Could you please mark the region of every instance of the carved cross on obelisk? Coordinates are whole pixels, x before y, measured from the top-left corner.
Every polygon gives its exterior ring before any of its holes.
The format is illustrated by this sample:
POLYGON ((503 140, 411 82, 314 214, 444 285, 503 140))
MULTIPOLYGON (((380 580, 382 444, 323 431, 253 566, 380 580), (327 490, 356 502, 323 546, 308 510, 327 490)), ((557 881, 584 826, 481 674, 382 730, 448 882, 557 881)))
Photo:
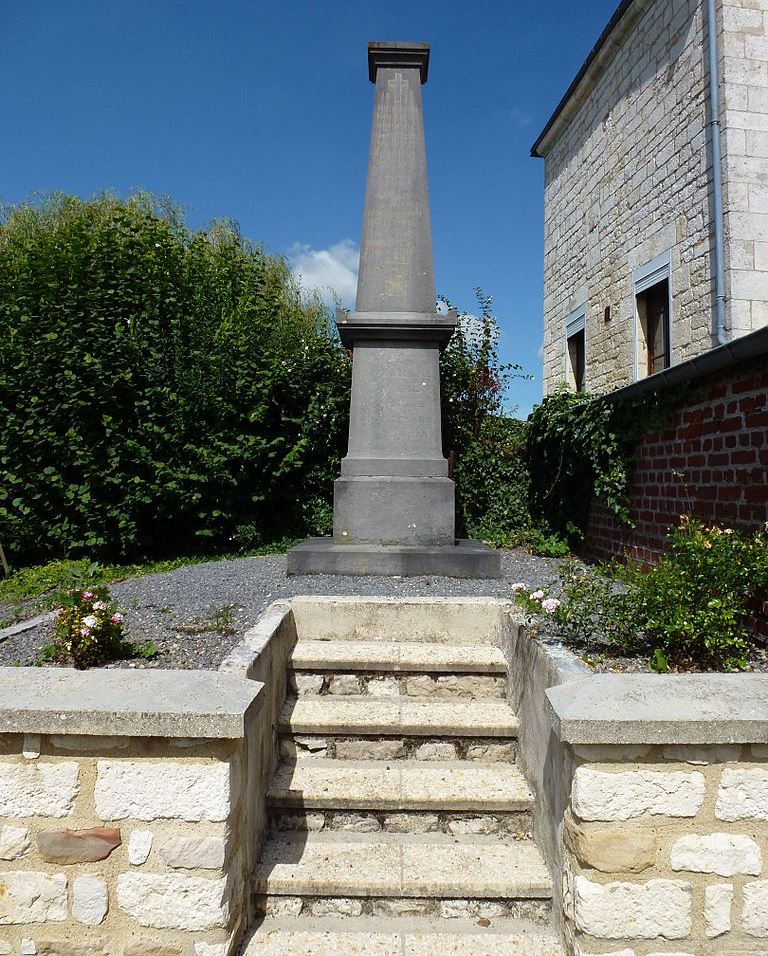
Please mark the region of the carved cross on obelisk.
POLYGON ((428 74, 429 48, 428 44, 372 43, 368 47, 369 77, 376 87, 356 307, 355 312, 336 316, 342 343, 354 352, 348 453, 341 463, 341 476, 334 484, 334 538, 310 540, 289 553, 288 573, 389 574, 395 575, 440 574, 474 577, 497 577, 500 573, 498 555, 481 544, 455 539, 455 487, 442 452, 439 358, 456 325, 456 314, 439 315, 436 308, 421 91, 428 74))

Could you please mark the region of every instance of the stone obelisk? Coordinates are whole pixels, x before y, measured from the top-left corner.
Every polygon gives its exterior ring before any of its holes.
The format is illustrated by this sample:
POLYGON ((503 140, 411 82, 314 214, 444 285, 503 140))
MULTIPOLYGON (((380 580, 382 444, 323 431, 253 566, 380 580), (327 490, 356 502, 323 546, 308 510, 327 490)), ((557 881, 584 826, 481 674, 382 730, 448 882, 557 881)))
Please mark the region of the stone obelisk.
POLYGON ((338 313, 337 324, 343 344, 353 351, 353 365, 348 454, 342 461, 340 478, 334 484, 334 538, 311 539, 288 553, 289 574, 316 573, 414 575, 425 574, 470 577, 499 577, 499 555, 484 545, 455 539, 455 487, 442 451, 439 358, 456 325, 456 314, 440 315, 436 310, 421 89, 427 78, 430 51, 427 44, 369 43, 369 78, 376 86, 356 306, 352 314, 338 313))

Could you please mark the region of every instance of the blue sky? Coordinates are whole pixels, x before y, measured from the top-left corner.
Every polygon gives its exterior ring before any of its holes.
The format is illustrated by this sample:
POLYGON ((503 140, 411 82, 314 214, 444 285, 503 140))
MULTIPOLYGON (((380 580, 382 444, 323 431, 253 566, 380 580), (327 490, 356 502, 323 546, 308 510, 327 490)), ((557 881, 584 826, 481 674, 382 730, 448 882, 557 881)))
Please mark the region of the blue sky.
POLYGON ((367 78, 367 40, 414 40, 432 44, 430 75, 424 98, 437 290, 462 309, 473 310, 475 285, 492 294, 501 329, 502 359, 523 364, 534 381, 513 383, 509 400, 523 416, 540 397, 543 165, 529 157, 530 146, 610 17, 619 0, 549 0, 349 0, 66 0, 1 0, 0 17, 3 53, 0 58, 1 200, 16 203, 36 193, 62 190, 86 197, 107 187, 123 195, 137 187, 169 195, 189 208, 188 220, 194 228, 220 215, 238 219, 246 236, 291 259, 309 280, 332 281, 351 306, 355 258, 361 226, 373 89, 367 78))

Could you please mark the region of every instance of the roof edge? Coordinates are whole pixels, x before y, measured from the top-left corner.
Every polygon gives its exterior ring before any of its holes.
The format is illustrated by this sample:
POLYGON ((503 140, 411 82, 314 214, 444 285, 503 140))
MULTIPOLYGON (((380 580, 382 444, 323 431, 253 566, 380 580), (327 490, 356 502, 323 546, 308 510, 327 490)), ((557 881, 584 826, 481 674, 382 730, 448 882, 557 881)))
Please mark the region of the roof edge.
POLYGON ((645 378, 641 379, 610 392, 597 396, 601 400, 611 403, 636 397, 649 391, 658 391, 689 383, 707 375, 726 370, 744 361, 761 357, 768 356, 768 326, 763 326, 751 332, 732 339, 721 346, 716 347, 645 378))
POLYGON ((566 106, 580 85, 590 67, 605 45, 613 32, 636 0, 622 0, 573 80, 531 148, 530 155, 535 158, 544 158, 539 151, 540 146, 555 124, 566 106))

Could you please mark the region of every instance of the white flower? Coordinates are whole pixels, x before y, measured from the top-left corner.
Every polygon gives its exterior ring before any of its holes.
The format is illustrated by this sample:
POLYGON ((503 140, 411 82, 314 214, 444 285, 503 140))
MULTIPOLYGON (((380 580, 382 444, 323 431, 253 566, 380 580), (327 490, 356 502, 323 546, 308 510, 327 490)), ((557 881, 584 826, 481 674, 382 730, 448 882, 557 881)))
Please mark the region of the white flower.
POLYGON ((517 594, 518 593, 527 590, 525 583, 520 582, 513 584, 512 589, 513 593, 517 594))
POLYGON ((553 598, 549 598, 542 601, 542 609, 548 614, 552 614, 559 607, 561 602, 557 599, 553 598))
POLYGON ((108 605, 102 601, 98 601, 93 604, 93 610, 103 611, 107 609, 108 605))
POLYGON ((530 599, 536 601, 540 601, 544 599, 545 595, 542 590, 533 591, 529 596, 530 599))
POLYGON ((95 627, 98 622, 96 615, 89 615, 83 618, 83 623, 86 627, 91 628, 95 627))

